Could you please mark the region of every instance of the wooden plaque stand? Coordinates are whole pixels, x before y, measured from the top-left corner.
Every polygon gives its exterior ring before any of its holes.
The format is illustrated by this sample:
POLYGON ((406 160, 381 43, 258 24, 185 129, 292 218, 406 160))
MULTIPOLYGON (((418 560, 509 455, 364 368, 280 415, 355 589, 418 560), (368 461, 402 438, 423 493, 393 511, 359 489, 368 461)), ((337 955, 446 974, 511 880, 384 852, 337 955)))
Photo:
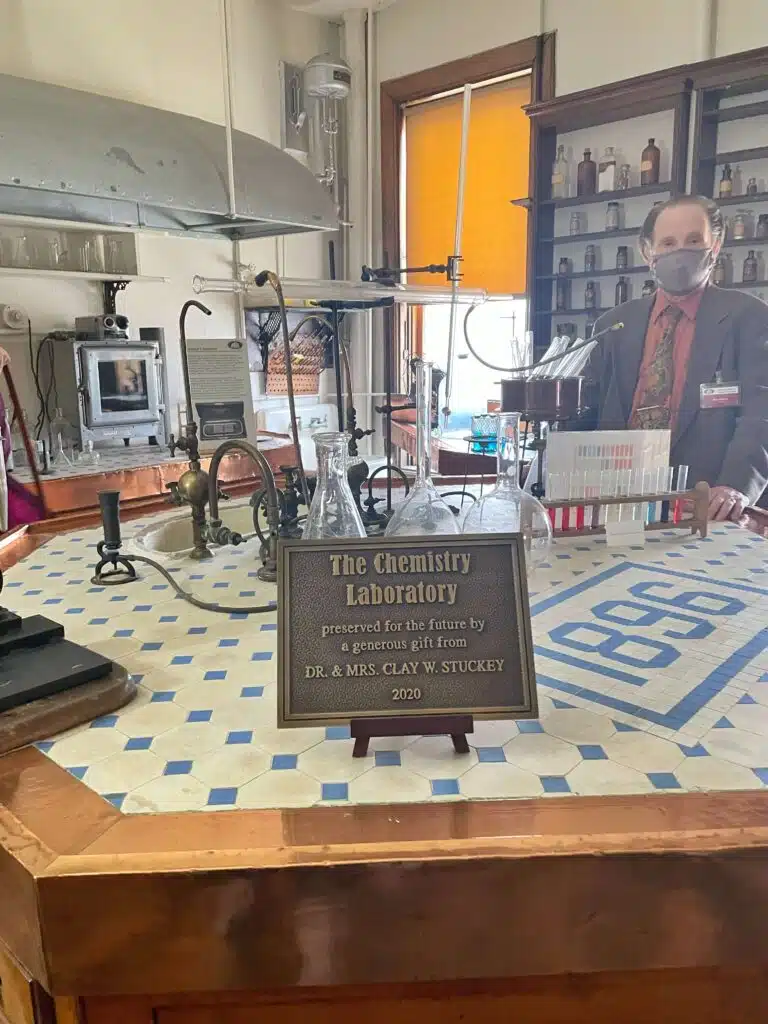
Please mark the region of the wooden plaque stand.
POLYGON ((354 741, 353 757, 359 758, 367 756, 370 739, 376 737, 422 735, 450 735, 456 754, 468 754, 469 750, 466 734, 474 731, 473 715, 438 715, 440 716, 388 717, 356 719, 351 721, 351 735, 354 741))

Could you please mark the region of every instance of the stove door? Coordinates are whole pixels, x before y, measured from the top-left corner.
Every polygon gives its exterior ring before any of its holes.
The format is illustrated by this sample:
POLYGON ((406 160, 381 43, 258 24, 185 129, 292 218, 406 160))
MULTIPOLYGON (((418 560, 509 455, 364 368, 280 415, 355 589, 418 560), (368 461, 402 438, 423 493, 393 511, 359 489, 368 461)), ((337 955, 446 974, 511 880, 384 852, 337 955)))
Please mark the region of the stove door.
POLYGON ((155 346, 125 346, 83 345, 80 350, 83 382, 86 386, 85 416, 88 427, 155 422, 160 418, 159 399, 155 366, 155 346))

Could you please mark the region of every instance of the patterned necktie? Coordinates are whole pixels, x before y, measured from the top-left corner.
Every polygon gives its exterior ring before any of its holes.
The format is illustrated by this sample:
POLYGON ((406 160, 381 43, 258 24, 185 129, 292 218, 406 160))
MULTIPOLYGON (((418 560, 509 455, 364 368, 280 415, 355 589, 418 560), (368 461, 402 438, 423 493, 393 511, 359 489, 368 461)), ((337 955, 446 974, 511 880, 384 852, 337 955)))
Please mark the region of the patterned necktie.
POLYGON ((662 336, 655 350, 645 376, 644 385, 629 425, 631 429, 669 429, 671 424, 671 402, 674 379, 674 337, 677 326, 682 316, 682 310, 678 307, 668 306, 662 314, 667 320, 662 336))

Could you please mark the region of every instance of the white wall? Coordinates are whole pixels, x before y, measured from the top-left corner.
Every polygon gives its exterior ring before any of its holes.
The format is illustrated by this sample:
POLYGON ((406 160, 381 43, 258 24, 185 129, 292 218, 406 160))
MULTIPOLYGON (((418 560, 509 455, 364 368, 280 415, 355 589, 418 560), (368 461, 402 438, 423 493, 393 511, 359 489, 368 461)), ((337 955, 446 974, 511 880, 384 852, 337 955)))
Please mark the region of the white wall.
POLYGON ((619 0, 472 0, 400 0, 377 16, 379 81, 397 77, 547 31, 556 31, 556 92, 560 95, 711 57, 768 45, 768 0, 619 0), (717 9, 714 53, 708 52, 707 13, 713 3, 717 9))
MULTIPOLYGON (((158 107, 224 124, 224 103, 219 0, 0 0, 0 72, 72 87, 158 107)), ((275 0, 232 0, 234 98, 234 127, 280 144, 279 60, 303 62, 315 54, 339 46, 337 29, 319 18, 294 12, 275 0)), ((171 278, 168 284, 132 283, 118 298, 118 308, 129 316, 134 326, 164 326, 169 347, 170 401, 178 402, 182 387, 176 338, 179 306, 192 295, 191 276, 231 276, 231 245, 226 241, 187 239, 146 234, 140 238, 141 273, 171 278)), ((72 328, 74 316, 102 312, 100 287, 87 282, 0 276, 0 302, 20 303, 30 314, 35 332, 72 328)), ((322 271, 323 237, 294 236, 285 240, 283 273, 312 277, 322 271)), ((210 336, 232 333, 236 328, 237 307, 230 295, 213 294, 203 297, 215 314, 209 318, 190 315, 189 331, 210 336)), ((10 350, 21 396, 32 406, 26 343, 3 334, 0 342, 10 350)), ((244 259, 276 266, 276 242, 270 240, 244 245, 244 259)))

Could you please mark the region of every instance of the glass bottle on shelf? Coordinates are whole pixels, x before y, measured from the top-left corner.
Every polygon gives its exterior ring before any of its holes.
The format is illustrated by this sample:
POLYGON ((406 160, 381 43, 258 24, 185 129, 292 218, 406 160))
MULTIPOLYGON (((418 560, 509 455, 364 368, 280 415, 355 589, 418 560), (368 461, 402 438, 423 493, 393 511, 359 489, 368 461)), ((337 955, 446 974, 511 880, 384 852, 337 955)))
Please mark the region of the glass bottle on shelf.
POLYGON ((93 440, 87 438, 83 444, 82 450, 78 453, 77 462, 80 465, 97 465, 100 461, 100 453, 95 450, 93 440))
POLYGON ((760 214, 758 217, 755 238, 768 238, 768 214, 760 214))
POLYGON ((656 282, 652 279, 646 279, 643 285, 641 296, 645 297, 653 295, 656 289, 656 282))
POLYGON ((568 309, 570 305, 570 282, 568 278, 570 268, 570 264, 567 258, 563 257, 559 260, 558 269, 558 273, 556 283, 556 309, 560 311, 568 309))
POLYGON ((628 280, 624 276, 620 276, 615 289, 615 305, 620 305, 624 303, 628 300, 628 280))
POLYGON ((748 254, 743 263, 742 280, 745 283, 756 283, 758 275, 758 265, 754 250, 749 250, 748 254))
POLYGON ((621 204, 617 202, 609 202, 607 205, 605 227, 606 231, 619 231, 621 224, 621 204))
POLYGON ((616 263, 616 270, 626 270, 628 267, 628 246, 622 246, 617 246, 616 263))
POLYGON ((497 482, 493 490, 471 506, 464 520, 462 533, 469 534, 498 533, 522 533, 527 569, 530 573, 547 558, 552 542, 552 528, 546 509, 533 495, 520 488, 520 455, 519 430, 520 414, 516 412, 498 414, 497 453, 497 482))
POLYGON ((431 446, 432 442, 431 423, 432 363, 416 360, 416 479, 408 495, 396 509, 385 530, 385 537, 398 537, 451 535, 460 533, 458 521, 449 507, 437 491, 431 477, 431 446))
POLYGON ((564 145, 558 145, 557 150, 557 156, 553 166, 551 181, 551 194, 553 199, 557 199, 568 198, 569 192, 569 163, 565 156, 565 149, 564 145))
POLYGON ((586 282, 584 297, 584 308, 587 310, 594 310, 597 306, 597 293, 595 281, 590 280, 586 282))
POLYGON ((583 224, 582 215, 577 212, 571 213, 569 224, 569 234, 572 236, 581 234, 583 230, 583 224))
POLYGON ((600 192, 614 191, 616 188, 616 159, 613 146, 606 146, 604 155, 599 164, 598 173, 598 188, 600 192))
POLYGON ((350 488, 347 476, 349 434, 337 431, 315 433, 312 438, 315 444, 317 459, 317 484, 302 534, 302 539, 315 540, 346 537, 353 538, 365 538, 366 534, 361 517, 350 488))
POLYGON ((583 160, 578 164, 577 171, 577 196, 590 196, 595 194, 597 190, 597 165, 591 158, 591 153, 590 149, 585 149, 583 160))
POLYGON ((616 185, 616 190, 628 190, 631 186, 631 168, 629 164, 622 164, 619 169, 617 176, 616 185))
POLYGON ((588 244, 585 249, 584 258, 584 273, 593 273, 596 269, 596 248, 594 244, 588 244))
POLYGON ((719 198, 727 198, 732 196, 733 190, 732 169, 730 164, 726 163, 723 168, 722 175, 719 185, 719 198))
POLYGON ((743 211, 739 211, 734 217, 733 221, 732 236, 734 240, 740 240, 746 237, 747 214, 743 211))
POLYGON ((747 184, 746 193, 748 196, 752 196, 757 195, 758 192, 757 181, 755 177, 750 177, 747 184))
POLYGON ((724 256, 719 256, 716 260, 713 270, 712 279, 712 283, 717 286, 724 286, 726 283, 726 266, 724 256))
POLYGON ((641 153, 640 181, 641 185, 653 185, 658 184, 660 172, 660 150, 655 144, 654 138, 649 138, 648 144, 641 153))

